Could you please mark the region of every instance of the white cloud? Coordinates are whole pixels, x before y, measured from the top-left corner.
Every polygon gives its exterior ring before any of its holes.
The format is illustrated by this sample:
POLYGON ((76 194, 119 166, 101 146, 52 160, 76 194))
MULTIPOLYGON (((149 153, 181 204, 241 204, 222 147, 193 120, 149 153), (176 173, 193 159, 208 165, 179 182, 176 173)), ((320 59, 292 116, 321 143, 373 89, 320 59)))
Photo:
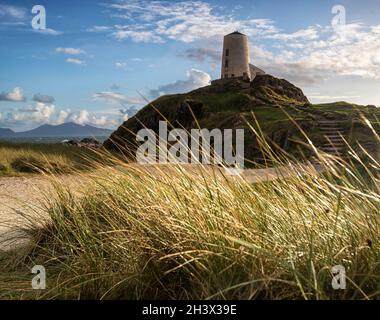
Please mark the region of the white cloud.
POLYGON ((121 121, 116 117, 112 118, 106 115, 101 115, 97 116, 93 114, 87 110, 81 110, 78 112, 71 112, 68 110, 61 110, 55 122, 55 123, 60 124, 68 122, 73 122, 77 124, 83 125, 88 124, 96 126, 105 127, 115 127, 121 124, 121 121))
POLYGON ((208 3, 200 1, 182 1, 178 2, 164 1, 155 1, 137 0, 135 1, 121 1, 118 3, 106 5, 117 13, 112 15, 120 18, 124 18, 128 23, 116 26, 116 30, 111 34, 116 38, 120 40, 127 39, 131 39, 136 42, 154 42, 158 43, 168 40, 176 40, 184 42, 191 42, 202 39, 209 39, 213 37, 220 37, 225 34, 236 30, 240 30, 249 34, 253 34, 258 37, 276 32, 277 30, 272 21, 268 19, 234 19, 231 15, 223 14, 215 7, 208 3))
POLYGON ((281 33, 277 32, 266 36, 266 38, 284 41, 294 41, 292 40, 308 41, 315 40, 319 38, 319 32, 318 28, 314 26, 311 26, 306 29, 302 29, 292 33, 287 34, 285 33, 281 33))
POLYGON ((55 121, 55 124, 61 124, 67 122, 68 116, 69 116, 69 112, 64 110, 60 110, 58 113, 57 117, 55 121))
POLYGON ((93 95, 96 100, 104 100, 110 102, 114 104, 119 104, 123 105, 134 104, 141 105, 146 103, 143 99, 136 97, 127 97, 127 96, 120 93, 112 92, 100 92, 93 95))
POLYGON ((60 47, 55 49, 55 51, 58 53, 62 53, 72 55, 76 55, 83 54, 87 53, 82 49, 78 48, 62 48, 60 47))
POLYGON ((82 110, 77 114, 73 114, 69 115, 68 120, 74 122, 78 124, 84 124, 89 122, 89 115, 90 115, 88 111, 86 110, 82 110))
POLYGON ((5 17, 17 19, 21 19, 25 18, 27 10, 26 9, 21 7, 3 4, 0 4, 0 17, 5 17))
POLYGON ((128 65, 124 62, 116 62, 115 64, 116 68, 117 68, 121 69, 126 70, 127 66, 128 65))
POLYGON ((0 101, 21 102, 22 102, 26 100, 26 99, 21 88, 19 87, 17 87, 12 90, 13 91, 8 92, 4 92, 0 93, 0 101))
POLYGON ((150 31, 141 31, 123 30, 120 30, 113 32, 113 36, 117 39, 120 40, 127 39, 131 39, 135 42, 142 42, 151 43, 149 42, 158 43, 162 43, 163 39, 159 36, 155 35, 154 32, 150 31))
POLYGON ((27 24, 23 21, 2 21, 1 20, 0 25, 5 26, 9 26, 13 27, 20 26, 24 26, 27 24))
POLYGON ((55 106, 51 104, 45 104, 40 102, 36 102, 35 106, 29 106, 25 108, 17 110, 18 111, 8 113, 7 117, 9 122, 21 122, 42 123, 48 121, 53 114, 55 110, 55 106))
POLYGON ((35 32, 45 35, 49 35, 56 36, 61 35, 64 33, 61 31, 56 30, 49 28, 45 28, 47 29, 36 30, 38 29, 33 29, 33 32, 35 32))
POLYGON ((86 62, 82 60, 74 58, 69 58, 65 60, 67 61, 65 62, 78 65, 82 65, 85 66, 86 64, 86 62))
POLYGON ((333 75, 350 76, 357 76, 370 79, 380 79, 380 60, 379 56, 380 48, 380 34, 373 31, 378 27, 371 27, 360 24, 354 23, 337 28, 327 27, 322 27, 308 28, 313 30, 313 35, 308 37, 306 32, 301 40, 297 37, 290 35, 277 36, 281 50, 279 54, 275 55, 262 48, 253 48, 254 52, 252 58, 254 62, 272 72, 292 76, 307 75, 314 78, 325 79, 333 75))
POLYGON ((112 119, 111 121, 108 117, 104 116, 97 117, 93 116, 94 117, 90 118, 90 123, 91 123, 97 126, 103 126, 101 127, 107 126, 111 126, 115 125, 116 121, 117 120, 112 119))
POLYGON ((213 48, 205 48, 198 47, 200 48, 191 48, 187 49, 183 55, 184 56, 189 59, 192 59, 202 63, 206 60, 209 59, 214 62, 221 61, 221 59, 222 55, 221 50, 217 50, 213 48))
POLYGON ((49 104, 53 104, 55 102, 55 98, 51 96, 47 95, 42 95, 38 93, 34 95, 33 98, 34 101, 49 104))
POLYGON ((121 117, 123 121, 127 121, 129 119, 128 110, 126 109, 120 109, 120 111, 121 117))
POLYGON ((374 26, 371 28, 373 33, 377 33, 380 34, 380 25, 376 26, 374 26))
POLYGON ((106 26, 94 26, 87 29, 88 32, 104 32, 108 31, 112 29, 112 27, 106 26))
POLYGON ((126 121, 130 118, 134 116, 134 115, 141 109, 135 106, 130 106, 127 108, 123 109, 119 109, 120 117, 120 122, 122 122, 126 121))
POLYGON ((150 96, 154 98, 165 94, 182 93, 186 92, 202 87, 209 85, 211 81, 211 76, 203 71, 195 69, 191 69, 191 70, 187 72, 187 80, 177 80, 176 82, 161 86, 157 89, 150 91, 150 96))
POLYGON ((45 104, 40 102, 36 102, 35 105, 30 105, 24 108, 18 109, 11 109, 6 112, 0 113, 0 127, 10 127, 19 131, 31 129, 43 124, 51 124, 56 125, 68 122, 72 122, 83 125, 86 124, 108 128, 114 128, 121 124, 123 121, 119 113, 112 115, 102 114, 96 115, 87 110, 72 111, 68 109, 64 110, 57 110, 54 104, 45 104))

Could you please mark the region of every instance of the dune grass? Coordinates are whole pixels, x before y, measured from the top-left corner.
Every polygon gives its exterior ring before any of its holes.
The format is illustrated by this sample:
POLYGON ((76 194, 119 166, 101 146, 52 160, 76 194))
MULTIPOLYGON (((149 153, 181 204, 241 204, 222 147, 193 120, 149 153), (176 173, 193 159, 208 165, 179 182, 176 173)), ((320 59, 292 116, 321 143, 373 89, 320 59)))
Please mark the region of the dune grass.
MULTIPOLYGON (((49 218, 42 225, 35 218, 23 231, 31 240, 27 247, 0 255, 0 298, 7 299, 376 299, 380 298, 380 182, 378 178, 380 163, 369 155, 364 163, 351 149, 351 161, 322 154, 314 150, 323 169, 320 175, 311 165, 303 168, 293 166, 294 176, 251 185, 241 178, 224 176, 223 170, 198 165, 192 170, 183 166, 140 167, 114 159, 115 165, 108 167, 104 165, 100 172, 91 175, 88 187, 79 194, 56 182, 53 196, 47 196, 46 214, 49 218), (47 288, 43 290, 32 290, 30 269, 35 265, 43 265, 47 271, 47 288), (341 265, 346 269, 347 289, 333 290, 331 267, 341 265)), ((293 165, 289 160, 275 156, 269 146, 262 141, 263 152, 278 165, 293 165)))
POLYGON ((61 173, 65 173, 75 169, 84 169, 96 161, 97 157, 96 152, 89 150, 91 149, 80 148, 73 146, 69 146, 61 144, 39 144, 17 143, 2 141, 0 143, 0 176, 5 175, 18 175, 30 173, 38 173, 42 171, 46 172, 61 173))

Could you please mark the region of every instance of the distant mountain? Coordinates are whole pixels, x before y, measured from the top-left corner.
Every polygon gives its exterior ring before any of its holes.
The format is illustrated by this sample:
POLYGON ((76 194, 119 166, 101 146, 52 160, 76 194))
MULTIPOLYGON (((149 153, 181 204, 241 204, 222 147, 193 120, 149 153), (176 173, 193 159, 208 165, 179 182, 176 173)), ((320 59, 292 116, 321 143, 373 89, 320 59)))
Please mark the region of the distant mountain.
POLYGON ((55 137, 81 137, 104 136, 109 136, 112 132, 112 130, 99 128, 89 125, 81 125, 70 122, 59 125, 50 125, 46 124, 31 130, 22 132, 15 132, 10 129, 0 129, 0 138, 24 138, 55 137))
POLYGON ((0 128, 0 137, 11 137, 16 133, 12 130, 7 128, 0 128))

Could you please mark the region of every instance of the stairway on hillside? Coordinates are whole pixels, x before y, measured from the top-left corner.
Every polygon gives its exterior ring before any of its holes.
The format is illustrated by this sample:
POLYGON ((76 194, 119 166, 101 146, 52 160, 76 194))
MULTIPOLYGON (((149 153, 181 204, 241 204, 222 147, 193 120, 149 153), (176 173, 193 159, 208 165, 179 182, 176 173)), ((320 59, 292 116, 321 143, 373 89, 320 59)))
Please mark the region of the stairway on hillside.
POLYGON ((319 128, 324 138, 323 142, 320 148, 321 151, 334 155, 339 156, 344 156, 346 145, 343 138, 345 138, 345 134, 342 122, 333 120, 322 120, 318 122, 319 128))

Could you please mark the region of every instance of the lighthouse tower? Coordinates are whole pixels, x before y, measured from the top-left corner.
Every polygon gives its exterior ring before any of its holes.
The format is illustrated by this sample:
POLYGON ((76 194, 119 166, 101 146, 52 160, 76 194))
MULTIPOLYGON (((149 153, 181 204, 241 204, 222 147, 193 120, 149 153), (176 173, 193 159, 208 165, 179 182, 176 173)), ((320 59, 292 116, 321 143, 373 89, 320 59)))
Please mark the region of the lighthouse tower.
POLYGON ((248 37, 245 35, 237 31, 224 36, 223 53, 222 58, 221 75, 221 79, 232 78, 238 78, 242 77, 248 79, 252 79, 251 74, 249 56, 250 56, 249 52, 248 37))

